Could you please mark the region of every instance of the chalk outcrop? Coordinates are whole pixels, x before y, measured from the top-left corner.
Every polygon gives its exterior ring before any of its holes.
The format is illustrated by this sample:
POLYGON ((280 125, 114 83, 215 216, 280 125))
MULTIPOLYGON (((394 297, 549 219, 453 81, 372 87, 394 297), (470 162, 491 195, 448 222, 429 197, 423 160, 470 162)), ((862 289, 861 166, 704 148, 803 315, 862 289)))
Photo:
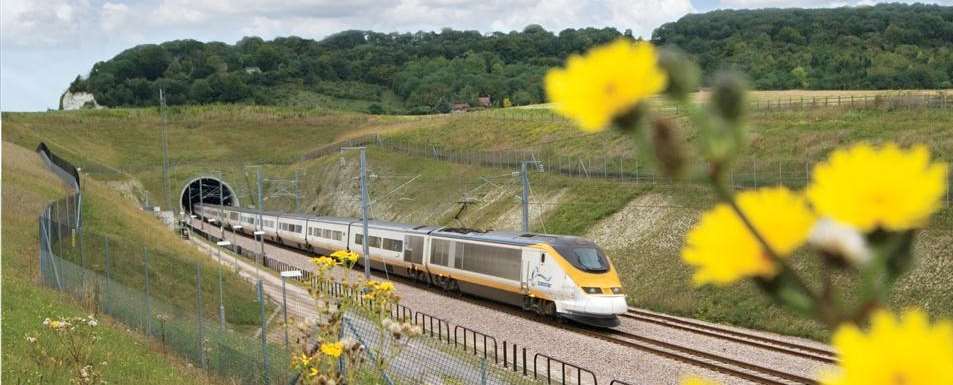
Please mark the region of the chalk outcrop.
POLYGON ((60 110, 75 110, 87 108, 97 109, 104 108, 97 103, 93 94, 86 92, 71 92, 68 90, 61 95, 60 104, 60 110))

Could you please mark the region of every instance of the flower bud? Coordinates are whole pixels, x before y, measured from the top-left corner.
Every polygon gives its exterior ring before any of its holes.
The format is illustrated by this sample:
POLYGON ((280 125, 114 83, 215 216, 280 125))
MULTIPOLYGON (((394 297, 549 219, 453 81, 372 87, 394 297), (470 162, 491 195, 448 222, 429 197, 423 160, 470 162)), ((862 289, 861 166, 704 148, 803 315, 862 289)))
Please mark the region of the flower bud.
POLYGON ((865 265, 871 261, 873 254, 864 237, 860 232, 853 228, 825 218, 818 221, 815 225, 809 238, 810 244, 826 253, 844 258, 845 260, 854 265, 865 265))
POLYGON ((680 50, 671 47, 667 47, 660 51, 658 62, 659 66, 668 74, 668 85, 665 91, 671 98, 681 101, 685 101, 690 93, 697 89, 701 75, 700 68, 680 50))
POLYGON ((651 132, 651 142, 653 146, 655 156, 660 169, 668 176, 673 177, 679 177, 683 174, 686 157, 682 139, 679 133, 677 124, 671 119, 665 118, 659 118, 654 123, 651 132))
POLYGON ((711 98, 711 109, 726 121, 733 125, 737 125, 743 116, 745 105, 745 96, 747 87, 741 77, 738 75, 727 73, 722 73, 715 76, 711 98))

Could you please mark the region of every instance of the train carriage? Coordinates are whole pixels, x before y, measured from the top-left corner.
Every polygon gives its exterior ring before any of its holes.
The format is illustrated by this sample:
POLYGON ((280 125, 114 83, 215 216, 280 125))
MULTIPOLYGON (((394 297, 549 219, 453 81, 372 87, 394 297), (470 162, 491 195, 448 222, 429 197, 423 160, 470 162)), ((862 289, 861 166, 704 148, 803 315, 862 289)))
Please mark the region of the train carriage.
POLYGON ((289 214, 283 214, 277 217, 277 241, 282 244, 302 249, 308 249, 305 229, 308 221, 308 217, 299 215, 289 214))

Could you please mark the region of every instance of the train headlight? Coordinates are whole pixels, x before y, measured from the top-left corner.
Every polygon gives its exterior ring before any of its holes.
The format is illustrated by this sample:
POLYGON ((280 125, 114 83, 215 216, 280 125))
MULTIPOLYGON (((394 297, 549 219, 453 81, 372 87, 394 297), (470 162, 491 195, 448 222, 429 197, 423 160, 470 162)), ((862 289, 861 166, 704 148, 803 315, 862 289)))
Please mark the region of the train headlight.
POLYGON ((602 294, 602 289, 597 287, 582 287, 583 291, 588 294, 602 294))
POLYGON ((620 295, 623 294, 623 291, 621 287, 612 287, 611 290, 612 294, 620 295))

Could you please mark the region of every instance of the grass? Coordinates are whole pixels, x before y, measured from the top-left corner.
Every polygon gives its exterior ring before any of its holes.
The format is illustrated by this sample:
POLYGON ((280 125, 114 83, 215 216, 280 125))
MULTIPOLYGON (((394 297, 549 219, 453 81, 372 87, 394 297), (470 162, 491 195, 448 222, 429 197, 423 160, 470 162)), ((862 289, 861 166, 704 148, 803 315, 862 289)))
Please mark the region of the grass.
MULTIPOLYGON (((37 217, 49 201, 66 195, 58 179, 48 171, 38 157, 28 150, 3 141, 3 176, 2 265, 4 272, 2 287, 4 294, 2 305, 4 315, 2 345, 4 365, 2 375, 2 382, 26 384, 68 383, 72 372, 61 364, 35 361, 32 357, 32 349, 25 339, 26 334, 39 334, 42 341, 42 319, 49 317, 86 315, 90 310, 76 304, 64 295, 37 285, 35 281, 37 276, 38 234, 37 217)), ((124 383, 133 378, 144 384, 193 384, 220 383, 216 378, 209 379, 200 371, 190 368, 174 356, 165 355, 151 341, 106 318, 104 321, 97 349, 93 357, 94 362, 108 362, 103 368, 104 379, 111 383, 124 383)))
MULTIPOLYGON (((547 159, 583 158, 598 166, 604 156, 627 156, 626 170, 634 169, 638 149, 632 139, 611 131, 585 135, 547 110, 511 109, 426 117, 382 117, 287 108, 213 106, 184 108, 175 119, 177 130, 188 130, 197 144, 177 143, 169 148, 175 162, 173 194, 189 177, 220 169, 246 205, 253 202, 254 173, 242 168, 245 163, 265 163, 266 191, 276 192, 280 184, 273 179, 290 179, 295 171, 302 175, 300 211, 346 216, 359 215, 357 152, 337 153, 305 161, 295 161, 302 153, 333 141, 375 133, 418 149, 435 145, 445 151, 507 151, 528 149, 547 159), (209 127, 232 126, 230 135, 209 127)), ((531 228, 536 231, 587 236, 602 244, 619 268, 632 304, 709 320, 822 339, 827 335, 822 329, 767 302, 750 286, 696 289, 689 286, 690 271, 678 259, 683 236, 714 199, 705 187, 697 184, 675 185, 609 181, 535 172, 531 173, 531 228)), ((752 114, 749 118, 749 145, 733 177, 740 188, 777 183, 779 167, 785 184, 802 185, 810 164, 825 157, 834 148, 858 141, 882 142, 890 139, 902 144, 925 143, 941 160, 953 153, 953 110, 921 109, 884 111, 826 109, 752 114)), ((375 218, 415 223, 505 229, 520 228, 520 180, 508 170, 412 156, 371 146, 369 152, 371 212, 375 218)), ((103 134, 126 130, 127 136, 153 136, 158 115, 152 110, 119 110, 94 119, 85 112, 4 115, 6 128, 16 142, 31 146, 42 139, 61 146, 71 160, 95 160, 105 166, 130 170, 109 185, 131 191, 148 191, 153 198, 161 197, 162 177, 156 141, 117 142, 103 134), (142 158, 131 163, 141 165, 128 168, 125 159, 142 158)), ((921 263, 900 283, 890 305, 897 307, 918 304, 937 316, 953 317, 952 263, 948 249, 953 238, 953 210, 945 208, 936 223, 920 235, 917 245, 921 263)), ((267 209, 293 210, 294 198, 269 194, 267 209)), ((808 274, 815 273, 810 261, 798 259, 796 265, 808 274)), ((689 128, 684 135, 689 143, 697 139, 689 128)), ((549 160, 547 171, 560 162, 549 160)))

